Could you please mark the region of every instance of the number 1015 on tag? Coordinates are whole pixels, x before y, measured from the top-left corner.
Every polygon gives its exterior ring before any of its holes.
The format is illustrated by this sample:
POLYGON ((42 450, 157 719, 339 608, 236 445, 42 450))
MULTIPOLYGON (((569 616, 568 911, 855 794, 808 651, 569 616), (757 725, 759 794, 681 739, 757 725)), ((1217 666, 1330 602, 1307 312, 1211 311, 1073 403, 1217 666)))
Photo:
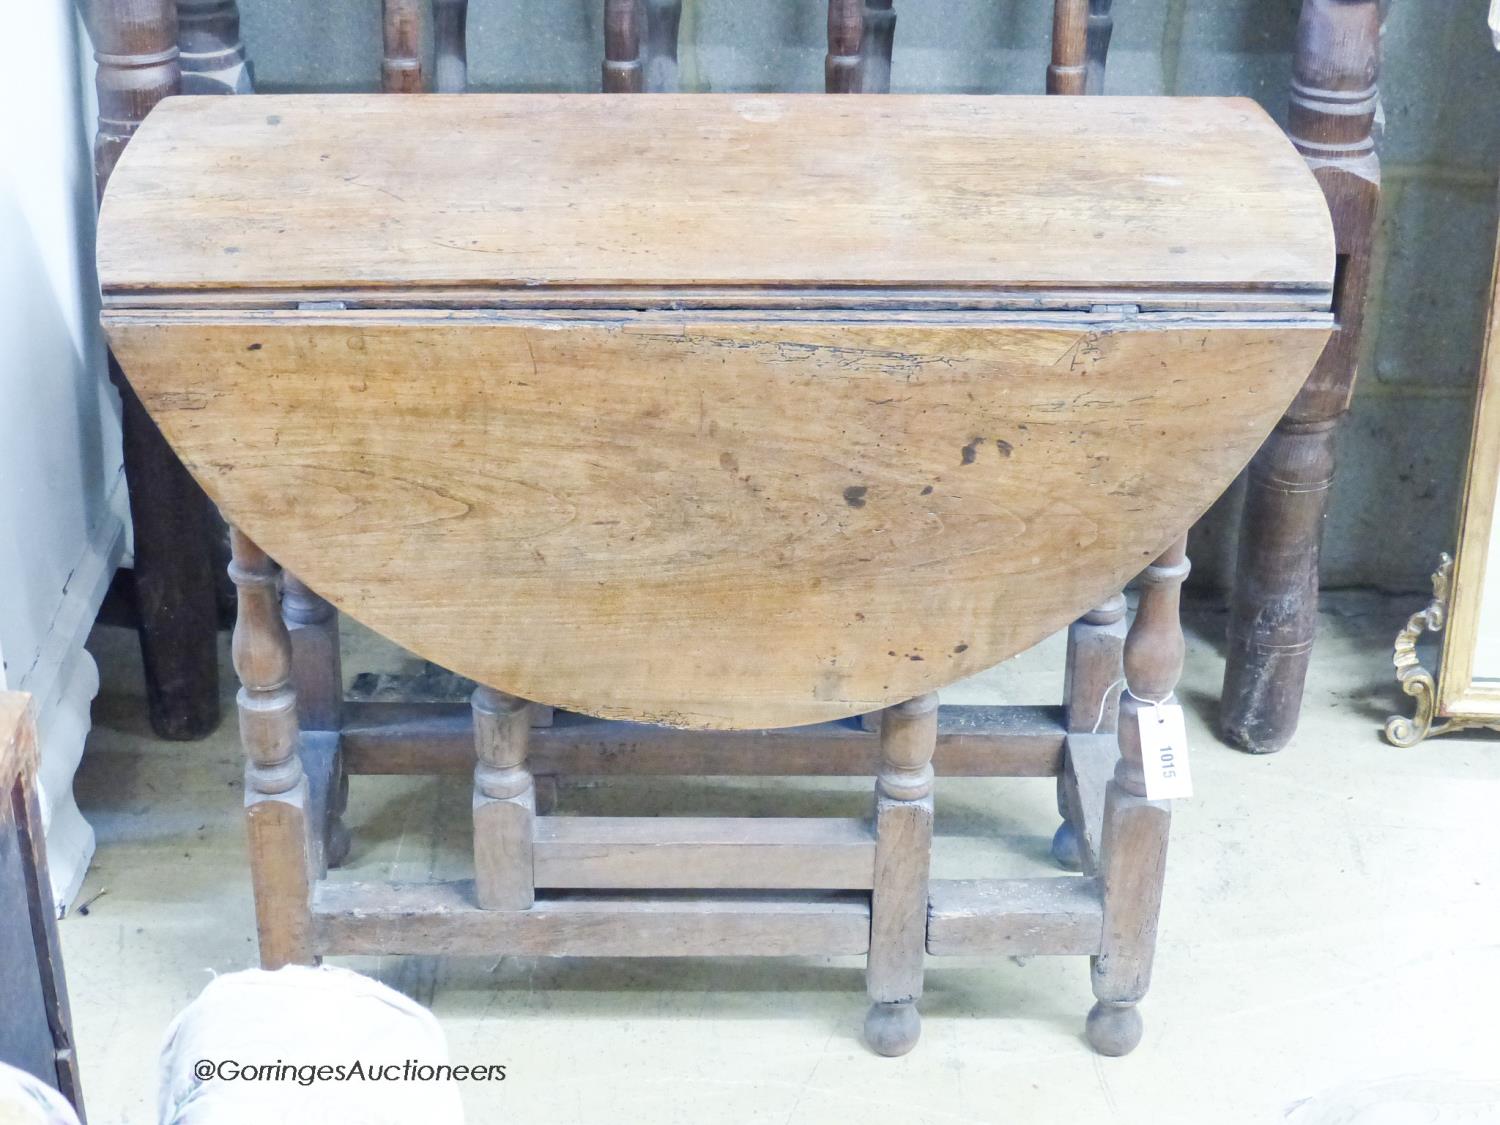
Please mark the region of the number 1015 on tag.
POLYGON ((1190 798, 1192 791, 1184 713, 1179 704, 1151 704, 1140 709, 1137 714, 1142 753, 1142 762, 1147 798, 1153 800, 1190 798))

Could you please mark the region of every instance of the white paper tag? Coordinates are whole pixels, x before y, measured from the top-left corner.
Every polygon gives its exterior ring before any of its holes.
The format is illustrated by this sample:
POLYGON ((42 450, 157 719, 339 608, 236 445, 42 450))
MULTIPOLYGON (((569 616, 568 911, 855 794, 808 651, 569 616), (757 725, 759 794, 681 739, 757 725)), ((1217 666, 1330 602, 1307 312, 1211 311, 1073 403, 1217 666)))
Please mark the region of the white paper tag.
POLYGON ((1192 791, 1184 713, 1179 704, 1149 704, 1141 707, 1137 714, 1142 752, 1142 760, 1147 798, 1153 800, 1189 798, 1192 791))

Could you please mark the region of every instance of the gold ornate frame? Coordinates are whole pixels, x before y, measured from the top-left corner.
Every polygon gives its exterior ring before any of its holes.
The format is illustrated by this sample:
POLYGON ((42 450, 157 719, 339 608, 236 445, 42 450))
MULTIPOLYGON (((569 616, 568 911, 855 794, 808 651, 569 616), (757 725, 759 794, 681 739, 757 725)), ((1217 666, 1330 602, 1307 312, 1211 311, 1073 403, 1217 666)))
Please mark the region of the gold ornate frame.
MULTIPOLYGON (((1394 745, 1407 748, 1430 736, 1479 727, 1500 730, 1500 679, 1475 680, 1473 660, 1478 639, 1489 550, 1495 526, 1500 477, 1500 298, 1500 250, 1498 246, 1460 523, 1456 561, 1445 554, 1433 578, 1434 598, 1425 609, 1413 615, 1396 639, 1393 660, 1401 687, 1417 701, 1414 717, 1392 716, 1385 726, 1385 737, 1394 745), (1421 633, 1442 631, 1447 626, 1437 678, 1422 665, 1415 651, 1421 633)), ((1499 558, 1489 584, 1500 588, 1499 558)))

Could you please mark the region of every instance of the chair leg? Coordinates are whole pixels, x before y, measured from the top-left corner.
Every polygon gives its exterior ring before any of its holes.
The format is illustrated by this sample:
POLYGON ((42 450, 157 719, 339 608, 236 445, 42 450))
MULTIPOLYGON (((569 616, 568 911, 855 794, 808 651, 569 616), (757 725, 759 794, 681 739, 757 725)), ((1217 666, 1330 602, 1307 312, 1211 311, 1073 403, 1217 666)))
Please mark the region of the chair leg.
POLYGON ((866 990, 872 1003, 865 1024, 866 1041, 879 1055, 896 1056, 910 1052, 920 1034, 920 1018, 915 1004, 922 993, 933 819, 933 770, 930 762, 936 745, 938 698, 933 693, 887 708, 881 721, 881 767, 876 786, 876 852, 866 990))
POLYGON ((232 528, 230 574, 238 592, 239 611, 233 637, 234 664, 242 684, 238 697, 241 738, 247 755, 245 804, 262 967, 273 970, 289 963, 312 964, 310 897, 316 849, 310 817, 308 783, 300 760, 296 694, 292 684, 292 644, 280 613, 276 586, 277 566, 247 536, 232 528))
POLYGON ((1137 1006, 1149 987, 1162 889, 1171 805, 1146 799, 1138 715, 1155 705, 1175 703, 1174 690, 1182 670, 1184 643, 1179 617, 1180 587, 1189 570, 1185 538, 1172 545, 1142 576, 1143 588, 1137 614, 1123 645, 1126 689, 1120 702, 1117 735, 1120 751, 1113 779, 1107 784, 1099 863, 1104 913, 1101 951, 1092 961, 1092 986, 1097 1001, 1087 1019, 1086 1034, 1095 1051, 1116 1057, 1132 1051, 1143 1035, 1143 1024, 1137 1006))
MULTIPOLYGON (((1120 686, 1122 653, 1126 627, 1126 604, 1123 594, 1116 593, 1076 621, 1069 629, 1065 668, 1064 697, 1065 722, 1068 732, 1086 734, 1116 731, 1118 717, 1118 696, 1115 690, 1120 686)), ((1053 838, 1050 854, 1063 869, 1076 871, 1082 869, 1077 826, 1073 821, 1063 779, 1060 775, 1057 794, 1058 808, 1062 821, 1053 838)))
POLYGON ((476 894, 479 907, 492 910, 527 910, 534 904, 533 840, 536 799, 534 782, 526 761, 530 728, 530 714, 528 702, 481 685, 471 695, 477 758, 475 770, 473 803, 476 894))
POLYGON ((1350 403, 1358 360, 1380 191, 1380 167, 1374 144, 1381 20, 1378 0, 1303 0, 1296 44, 1288 133, 1323 189, 1333 221, 1336 256, 1333 334, 1299 395, 1252 463, 1242 519, 1218 731, 1229 743, 1252 753, 1272 753, 1285 747, 1295 734, 1316 631, 1319 547, 1333 473, 1335 429, 1350 403))

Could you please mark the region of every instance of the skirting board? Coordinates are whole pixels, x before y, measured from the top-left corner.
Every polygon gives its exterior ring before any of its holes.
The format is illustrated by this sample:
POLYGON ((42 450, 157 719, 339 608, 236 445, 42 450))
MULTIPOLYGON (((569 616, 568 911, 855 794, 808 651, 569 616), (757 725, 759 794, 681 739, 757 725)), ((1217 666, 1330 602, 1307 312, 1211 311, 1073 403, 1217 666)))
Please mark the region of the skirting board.
POLYGON ((95 848, 94 832, 78 808, 73 795, 73 782, 91 725, 91 702, 100 687, 97 667, 84 646, 111 579, 124 554, 128 510, 123 473, 116 475, 104 516, 94 528, 66 582, 38 652, 12 688, 32 694, 36 711, 39 753, 38 792, 44 826, 53 897, 59 911, 66 909, 78 892, 95 848))

